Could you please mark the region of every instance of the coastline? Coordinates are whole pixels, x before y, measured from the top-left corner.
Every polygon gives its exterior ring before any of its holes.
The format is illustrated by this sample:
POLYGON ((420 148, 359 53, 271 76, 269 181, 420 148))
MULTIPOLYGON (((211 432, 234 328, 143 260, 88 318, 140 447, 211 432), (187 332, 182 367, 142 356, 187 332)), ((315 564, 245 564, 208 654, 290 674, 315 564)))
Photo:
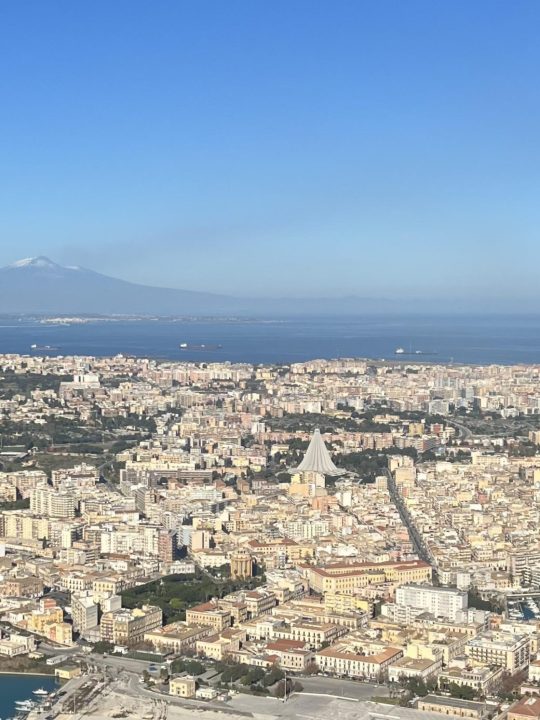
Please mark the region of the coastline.
POLYGON ((55 679, 55 675, 50 673, 29 672, 15 671, 0 671, 0 676, 10 675, 19 676, 26 676, 45 677, 55 679))
MULTIPOLYGON (((43 688, 48 695, 58 689, 57 679, 53 676, 49 675, 46 676, 42 673, 31 673, 18 671, 12 672, 2 671, 0 674, 0 716, 3 718, 12 718, 19 717, 18 710, 19 703, 27 700, 31 700, 36 703, 33 707, 37 708, 41 706, 35 693, 42 688, 43 688)), ((39 695, 39 701, 45 696, 39 695)))

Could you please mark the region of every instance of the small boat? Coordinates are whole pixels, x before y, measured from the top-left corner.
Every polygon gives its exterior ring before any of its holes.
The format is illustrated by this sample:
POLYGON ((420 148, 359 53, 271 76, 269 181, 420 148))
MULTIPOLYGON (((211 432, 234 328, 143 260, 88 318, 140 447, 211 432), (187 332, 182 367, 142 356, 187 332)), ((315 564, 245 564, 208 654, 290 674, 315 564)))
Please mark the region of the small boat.
POLYGON ((416 356, 429 356, 438 355, 437 351, 425 351, 420 349, 412 350, 412 348, 408 351, 401 347, 397 347, 394 352, 395 355, 416 356))
POLYGON ((185 342, 181 342, 179 346, 180 350, 203 351, 212 351, 222 349, 223 346, 220 344, 190 344, 185 342))
POLYGON ((44 697, 44 696, 48 696, 49 693, 43 688, 39 688, 33 691, 33 693, 34 695, 44 697))
POLYGON ((35 706, 35 702, 34 702, 30 700, 22 700, 18 701, 15 701, 15 705, 19 708, 24 709, 31 709, 35 706))

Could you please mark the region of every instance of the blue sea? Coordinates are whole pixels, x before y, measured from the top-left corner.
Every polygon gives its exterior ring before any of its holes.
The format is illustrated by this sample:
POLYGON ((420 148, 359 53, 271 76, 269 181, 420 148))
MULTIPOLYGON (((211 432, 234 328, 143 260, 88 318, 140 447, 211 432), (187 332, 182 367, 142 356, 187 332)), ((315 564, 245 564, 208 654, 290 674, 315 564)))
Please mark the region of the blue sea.
POLYGON ((33 691, 39 688, 43 688, 49 692, 59 688, 54 678, 34 675, 0 675, 0 718, 4 719, 11 718, 15 716, 16 707, 15 702, 29 699, 36 700, 36 696, 33 695, 33 691))
POLYGON ((57 325, 41 324, 35 320, 0 319, 0 353, 67 355, 77 354, 107 356, 119 353, 158 358, 207 362, 224 360, 253 363, 287 363, 319 358, 354 357, 396 359, 395 350, 400 347, 413 352, 420 350, 434 355, 412 357, 413 360, 483 364, 540 363, 540 316, 393 316, 278 318, 271 320, 145 320, 93 321, 85 324, 57 325), (223 348, 210 351, 180 350, 179 343, 219 345, 223 348), (53 346, 53 350, 31 350, 32 344, 53 346))

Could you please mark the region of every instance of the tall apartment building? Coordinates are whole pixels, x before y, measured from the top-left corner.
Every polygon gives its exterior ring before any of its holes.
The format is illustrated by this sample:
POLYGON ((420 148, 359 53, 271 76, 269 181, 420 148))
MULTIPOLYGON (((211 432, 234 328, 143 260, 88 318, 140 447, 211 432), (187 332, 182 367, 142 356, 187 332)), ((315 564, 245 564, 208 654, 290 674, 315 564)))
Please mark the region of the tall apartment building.
POLYGON ((463 613, 468 609, 468 596, 466 592, 450 588, 437 587, 421 584, 409 584, 398 587, 396 591, 396 605, 415 608, 452 621, 461 621, 463 613))
POLYGON ((46 473, 40 470, 21 470, 16 472, 6 473, 0 473, 0 482, 3 481, 7 482, 16 488, 22 498, 28 498, 32 490, 39 486, 47 486, 47 477, 46 473))
POLYGON ((164 529, 160 529, 158 534, 157 557, 162 562, 172 562, 174 558, 175 546, 176 542, 175 541, 176 536, 174 531, 164 529))
POLYGON ((72 594, 71 601, 71 606, 73 626, 73 630, 84 636, 85 632, 92 628, 95 628, 98 624, 98 605, 95 603, 92 592, 88 591, 76 594, 72 594))
POLYGON ((52 471, 52 484, 55 489, 69 489, 92 488, 99 482, 99 470, 95 467, 84 463, 69 469, 62 468, 52 471))
POLYGON ((30 508, 32 512, 43 517, 62 518, 70 518, 75 516, 76 500, 72 492, 57 492, 50 488, 37 488, 30 492, 30 508))
POLYGON ((49 539, 50 531, 50 523, 47 517, 33 517, 27 514, 27 511, 22 510, 20 511, 11 511, 2 515, 2 525, 0 528, 0 534, 4 537, 15 538, 25 540, 38 540, 49 539))

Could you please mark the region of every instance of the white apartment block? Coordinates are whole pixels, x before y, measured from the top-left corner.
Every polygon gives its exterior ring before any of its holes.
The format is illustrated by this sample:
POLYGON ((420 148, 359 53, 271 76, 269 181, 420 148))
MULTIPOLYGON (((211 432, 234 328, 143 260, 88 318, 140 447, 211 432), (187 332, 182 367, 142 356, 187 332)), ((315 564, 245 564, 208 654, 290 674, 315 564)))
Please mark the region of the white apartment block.
POLYGON ((457 589, 437 587, 420 584, 409 584, 396 588, 396 605, 408 607, 431 613, 435 616, 453 621, 461 621, 468 608, 468 597, 466 592, 457 589))
POLYGON ((72 493, 55 491, 51 488, 36 488, 30 492, 30 510, 36 515, 51 518, 71 518, 75 516, 76 499, 72 493))

